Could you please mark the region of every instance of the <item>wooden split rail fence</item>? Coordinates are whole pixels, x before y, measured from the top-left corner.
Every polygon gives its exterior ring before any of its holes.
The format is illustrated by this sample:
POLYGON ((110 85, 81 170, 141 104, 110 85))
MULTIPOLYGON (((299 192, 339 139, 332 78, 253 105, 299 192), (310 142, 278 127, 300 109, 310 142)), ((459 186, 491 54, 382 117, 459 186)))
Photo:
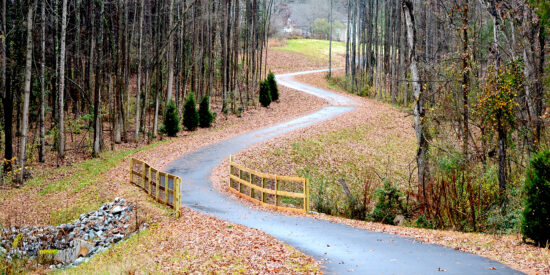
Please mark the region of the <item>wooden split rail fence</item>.
POLYGON ((279 176, 258 172, 238 164, 233 161, 233 157, 231 155, 229 166, 229 190, 243 198, 260 204, 264 206, 301 213, 305 213, 309 212, 309 183, 306 178, 298 177, 279 176))
POLYGON ((138 186, 145 190, 151 197, 155 198, 158 202, 171 207, 176 211, 176 216, 180 216, 181 182, 181 178, 177 176, 160 171, 152 167, 148 164, 142 161, 132 158, 130 161, 130 183, 138 186))

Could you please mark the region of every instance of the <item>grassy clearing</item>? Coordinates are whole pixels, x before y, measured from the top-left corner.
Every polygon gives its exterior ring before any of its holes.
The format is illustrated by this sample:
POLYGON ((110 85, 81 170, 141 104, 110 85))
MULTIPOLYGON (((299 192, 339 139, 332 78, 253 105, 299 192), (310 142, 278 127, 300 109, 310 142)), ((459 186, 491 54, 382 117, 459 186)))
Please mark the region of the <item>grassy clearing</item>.
MULTIPOLYGON (((36 201, 49 211, 46 216, 50 217, 46 224, 57 225, 73 221, 82 214, 95 210, 105 203, 113 199, 114 194, 107 194, 105 188, 111 184, 113 179, 107 179, 106 173, 112 169, 116 168, 129 157, 140 152, 150 150, 173 141, 177 139, 162 139, 141 147, 104 152, 99 157, 82 161, 72 165, 44 171, 36 171, 36 176, 25 183, 23 187, 0 193, 0 199, 12 198, 22 194, 31 194, 32 200, 36 201)), ((236 126, 237 125, 226 125, 222 127, 210 129, 206 132, 216 132, 236 126)), ((127 174, 117 173, 119 177, 126 178, 127 174)))
MULTIPOLYGON (((284 46, 276 48, 275 49, 292 52, 301 53, 306 55, 310 57, 316 58, 328 61, 329 55, 329 40, 301 39, 289 39, 284 46)), ((336 55, 344 55, 346 50, 345 43, 337 41, 333 41, 332 48, 333 58, 335 54, 336 55)))
POLYGON ((62 167, 43 173, 27 182, 25 186, 19 189, 14 189, 4 193, 0 194, 0 198, 8 198, 19 192, 29 192, 39 190, 35 194, 37 199, 41 201, 49 200, 59 194, 63 194, 73 200, 71 201, 60 202, 62 207, 51 208, 49 224, 56 225, 69 222, 78 218, 80 214, 89 212, 95 210, 101 205, 107 202, 110 198, 101 194, 102 192, 101 188, 97 185, 105 181, 103 174, 107 171, 120 165, 123 160, 129 156, 138 152, 154 148, 169 141, 170 140, 162 140, 143 147, 105 152, 98 158, 86 160, 71 166, 62 167))
POLYGON ((346 129, 333 131, 308 138, 304 138, 288 142, 277 148, 265 149, 259 154, 262 158, 251 158, 242 160, 249 166, 272 173, 296 174, 310 178, 312 209, 337 215, 347 215, 347 200, 340 183, 341 178, 345 181, 355 199, 365 200, 363 195, 367 189, 367 201, 371 201, 372 191, 386 180, 405 189, 408 188, 411 175, 408 163, 414 155, 415 143, 414 137, 385 134, 378 132, 376 127, 383 127, 392 123, 391 117, 383 113, 377 120, 375 125, 368 124, 346 129))

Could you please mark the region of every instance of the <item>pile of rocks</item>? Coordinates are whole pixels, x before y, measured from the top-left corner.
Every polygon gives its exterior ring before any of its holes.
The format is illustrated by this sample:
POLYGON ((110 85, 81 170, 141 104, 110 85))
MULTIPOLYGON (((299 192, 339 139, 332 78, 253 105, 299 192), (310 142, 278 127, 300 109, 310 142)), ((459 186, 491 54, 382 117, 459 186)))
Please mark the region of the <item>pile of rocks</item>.
POLYGON ((87 260, 93 255, 105 250, 111 245, 120 241, 137 230, 134 205, 121 198, 116 198, 114 202, 102 205, 97 211, 81 215, 79 219, 73 222, 56 226, 40 227, 32 226, 4 228, 0 229, 0 254, 4 254, 9 260, 15 256, 34 258, 38 256, 40 250, 49 250, 58 264, 52 267, 61 267, 69 265, 77 265, 87 260), (13 246, 15 239, 19 239, 15 248, 13 246))

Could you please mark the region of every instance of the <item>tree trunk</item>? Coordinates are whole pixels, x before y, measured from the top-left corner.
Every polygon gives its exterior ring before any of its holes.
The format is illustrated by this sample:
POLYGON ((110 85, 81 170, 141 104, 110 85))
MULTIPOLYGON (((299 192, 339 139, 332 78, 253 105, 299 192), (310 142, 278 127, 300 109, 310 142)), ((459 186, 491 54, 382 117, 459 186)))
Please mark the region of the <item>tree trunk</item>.
POLYGON ((424 200, 426 199, 425 181, 426 173, 426 159, 425 159, 428 147, 427 141, 424 132, 424 125, 423 121, 424 115, 424 102, 418 69, 416 53, 416 36, 412 2, 409 0, 402 0, 402 6, 404 14, 406 27, 407 39, 409 47, 409 58, 413 89, 413 95, 415 99, 414 116, 414 126, 416 134, 418 147, 417 152, 418 181, 424 200))
POLYGON ((330 39, 329 46, 329 67, 328 78, 331 79, 332 77, 332 49, 333 31, 333 0, 330 0, 330 34, 329 41, 330 39))
MULTIPOLYGON (((103 77, 103 65, 102 67, 103 59, 102 52, 103 46, 103 34, 104 2, 102 1, 100 2, 99 25, 99 29, 97 38, 98 40, 98 54, 96 64, 96 71, 94 85, 94 135, 93 156, 98 158, 101 151, 102 137, 102 120, 100 112, 101 108, 101 93, 103 77)), ((92 8, 91 12, 92 16, 92 34, 94 30, 94 5, 95 4, 91 3, 92 8)), ((94 45, 95 45, 93 37, 90 45, 91 51, 90 56, 93 57, 94 45)), ((94 63, 93 59, 89 61, 94 63)))
POLYGON ((462 135, 463 141, 463 156, 465 161, 468 162, 469 128, 469 94, 470 86, 469 49, 469 39, 468 35, 469 19, 469 0, 466 0, 466 2, 461 9, 462 11, 462 19, 463 23, 462 30, 462 70, 463 106, 463 125, 462 129, 463 131, 462 135))
POLYGON ((168 27, 169 31, 168 36, 168 55, 167 59, 168 67, 167 100, 167 104, 171 101, 173 92, 174 67, 174 53, 173 36, 171 30, 173 26, 173 10, 174 0, 168 0, 170 1, 169 10, 169 20, 168 27))
POLYGON ((501 122, 500 117, 498 120, 498 130, 497 128, 498 136, 498 148, 499 170, 498 177, 499 185, 499 190, 501 194, 504 194, 506 187, 506 133, 504 127, 501 122))
POLYGON ((31 0, 27 2, 28 7, 27 20, 27 29, 26 62, 25 70, 24 89, 23 113, 22 116, 22 129, 19 160, 19 164, 21 171, 21 183, 23 179, 25 164, 26 147, 27 139, 28 126, 29 112, 29 104, 30 98, 32 65, 33 43, 32 31, 33 27, 33 18, 34 4, 31 0))
MULTIPOLYGON (((8 75, 6 73, 6 58, 7 54, 6 41, 7 37, 4 37, 4 39, 0 39, 2 48, 2 63, 1 67, 2 81, 1 80, 2 88, 0 92, 2 97, 3 110, 4 132, 4 160, 11 160, 13 157, 13 125, 12 121, 13 111, 13 94, 11 90, 10 80, 8 75)), ((6 0, 2 0, 2 32, 6 35, 6 0)), ((4 162, 4 171, 11 171, 12 168, 9 162, 4 162)))
POLYGON ((353 0, 347 0, 347 18, 348 18, 347 22, 347 26, 346 33, 347 31, 346 40, 346 57, 345 55, 346 61, 346 66, 345 73, 348 78, 349 76, 349 67, 350 59, 349 61, 350 56, 349 51, 350 53, 350 46, 351 26, 351 1, 353 0))
POLYGON ((45 86, 45 66, 46 38, 45 34, 46 30, 46 18, 45 9, 46 3, 42 1, 41 6, 41 16, 42 20, 41 29, 41 55, 40 86, 40 91, 41 89, 40 98, 40 116, 39 120, 40 128, 40 135, 39 158, 39 162, 45 162, 45 100, 45 93, 46 95, 45 86))
POLYGON ((59 157, 64 158, 65 151, 65 147, 64 118, 64 100, 65 78, 65 63, 66 37, 67 15, 67 0, 62 0, 62 11, 61 34, 60 48, 59 81, 59 123, 58 121, 59 129, 59 157))
POLYGON ((138 44, 138 62, 137 85, 137 90, 136 107, 135 138, 136 142, 139 142, 140 116, 141 102, 141 87, 142 65, 142 47, 143 25, 144 13, 145 5, 145 1, 141 0, 140 11, 139 33, 138 44))

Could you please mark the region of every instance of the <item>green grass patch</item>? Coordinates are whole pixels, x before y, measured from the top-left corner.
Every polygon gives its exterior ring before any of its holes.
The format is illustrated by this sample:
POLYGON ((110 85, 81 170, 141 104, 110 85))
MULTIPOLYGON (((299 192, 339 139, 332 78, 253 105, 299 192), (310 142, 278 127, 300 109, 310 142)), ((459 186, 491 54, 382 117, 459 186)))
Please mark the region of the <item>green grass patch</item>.
MULTIPOLYGON (((299 53, 305 54, 305 55, 319 59, 328 61, 329 55, 329 40, 303 39, 288 39, 286 45, 281 47, 275 48, 280 50, 299 53)), ((337 41, 333 41, 332 48, 332 52, 333 56, 340 54, 345 54, 346 50, 345 43, 337 41)))
MULTIPOLYGON (((381 114, 375 120, 375 125, 370 124, 334 131, 308 138, 299 139, 285 144, 281 148, 267 149, 259 155, 268 158, 268 161, 245 160, 245 165, 266 172, 279 174, 281 169, 292 170, 291 174, 296 174, 310 179, 311 201, 311 208, 328 214, 348 216, 353 215, 353 209, 349 209, 349 202, 340 183, 341 178, 345 181, 351 192, 354 200, 363 201, 365 190, 371 192, 382 184, 381 177, 403 188, 408 187, 409 173, 408 161, 414 160, 415 144, 414 136, 406 138, 392 135, 392 132, 378 132, 378 128, 390 126, 392 121, 390 114, 381 114)), ((368 193, 367 201, 372 197, 372 193, 368 193)), ((390 131, 400 131, 398 128, 390 131)), ((297 203, 288 201, 287 203, 297 203)))
MULTIPOLYGON (((70 190, 71 193, 76 193, 89 186, 97 183, 103 179, 99 175, 119 165, 123 159, 135 153, 153 148, 170 141, 171 140, 162 140, 149 145, 133 149, 104 152, 101 157, 87 160, 80 163, 74 166, 60 168, 57 174, 70 171, 72 175, 70 176, 46 185, 46 187, 40 191, 40 195, 46 195, 55 192, 70 190)), ((26 184, 30 185, 40 185, 44 184, 43 178, 35 181, 33 179, 26 184)))

